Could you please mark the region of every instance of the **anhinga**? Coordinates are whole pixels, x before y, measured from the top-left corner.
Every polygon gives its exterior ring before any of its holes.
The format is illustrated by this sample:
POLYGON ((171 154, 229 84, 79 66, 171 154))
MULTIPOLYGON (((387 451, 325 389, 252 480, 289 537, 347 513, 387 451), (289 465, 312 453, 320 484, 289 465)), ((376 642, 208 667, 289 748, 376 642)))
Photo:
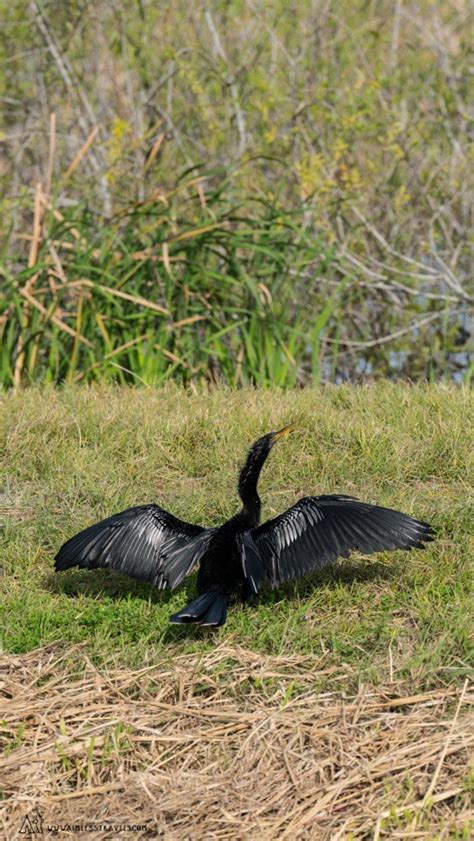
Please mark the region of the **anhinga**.
POLYGON ((88 569, 102 567, 114 569, 138 579, 149 581, 161 588, 176 588, 199 560, 200 566, 197 581, 198 597, 170 618, 171 622, 218 626, 225 623, 228 604, 238 600, 244 601, 266 584, 274 586, 305 575, 333 561, 339 556, 348 557, 351 550, 368 553, 386 550, 422 548, 424 543, 433 539, 430 525, 397 511, 364 503, 345 495, 324 495, 303 498, 285 512, 259 526, 261 504, 257 489, 260 472, 275 442, 292 430, 291 424, 278 431, 264 435, 252 445, 239 477, 238 492, 243 505, 241 511, 218 528, 205 528, 182 521, 155 504, 133 507, 89 527, 66 542, 56 556, 56 571, 76 566, 88 569))

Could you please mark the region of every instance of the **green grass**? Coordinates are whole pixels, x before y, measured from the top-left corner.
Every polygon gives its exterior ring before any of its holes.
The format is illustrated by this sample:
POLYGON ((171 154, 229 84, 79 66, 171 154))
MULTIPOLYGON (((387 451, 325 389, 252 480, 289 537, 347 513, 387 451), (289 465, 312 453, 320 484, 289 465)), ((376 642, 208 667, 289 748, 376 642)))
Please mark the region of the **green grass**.
POLYGON ((384 383, 372 388, 336 387, 305 391, 247 390, 190 394, 171 385, 162 390, 107 387, 32 390, 4 395, 0 408, 4 483, 0 504, 5 517, 2 588, 3 649, 22 653, 53 641, 83 642, 95 661, 102 663, 147 664, 188 651, 209 649, 219 640, 258 651, 281 654, 312 653, 319 670, 330 669, 323 685, 344 688, 359 682, 404 678, 421 687, 458 680, 465 675, 473 658, 469 640, 472 501, 472 439, 474 400, 466 389, 384 383), (195 591, 193 576, 176 592, 164 593, 114 573, 72 570, 58 576, 53 573, 53 555, 65 539, 92 522, 130 505, 155 500, 179 516, 206 524, 219 523, 236 511, 235 475, 250 442, 259 434, 294 420, 299 430, 280 444, 271 455, 261 482, 265 518, 283 510, 304 494, 341 491, 403 510, 433 523, 438 537, 424 552, 380 554, 367 559, 357 555, 297 584, 262 594, 257 604, 231 609, 227 624, 218 631, 169 626, 168 617, 195 591))

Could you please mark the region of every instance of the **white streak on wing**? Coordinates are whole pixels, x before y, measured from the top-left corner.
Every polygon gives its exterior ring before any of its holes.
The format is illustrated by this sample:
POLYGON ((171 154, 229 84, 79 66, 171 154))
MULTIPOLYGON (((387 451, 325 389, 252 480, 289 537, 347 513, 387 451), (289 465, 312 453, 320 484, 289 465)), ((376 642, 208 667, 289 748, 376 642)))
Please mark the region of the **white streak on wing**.
POLYGON ((132 537, 130 542, 126 548, 121 563, 121 568, 123 569, 126 563, 128 558, 134 554, 136 546, 141 536, 141 532, 143 531, 143 526, 141 529, 139 528, 132 530, 132 537))
POLYGON ((278 581, 279 575, 278 577, 277 561, 277 557, 273 552, 271 557, 272 569, 272 578, 274 582, 278 581))
POLYGON ((149 528, 146 531, 146 536, 145 534, 146 541, 156 549, 157 549, 162 542, 163 534, 163 527, 160 522, 160 525, 149 528))
POLYGON ((243 539, 240 543, 241 554, 242 562, 242 566, 244 574, 244 576, 248 578, 249 577, 247 572, 246 561, 246 554, 245 545, 243 541, 243 539))
POLYGON ((315 520, 315 524, 322 520, 324 516, 324 515, 321 509, 315 506, 312 510, 313 515, 315 520))

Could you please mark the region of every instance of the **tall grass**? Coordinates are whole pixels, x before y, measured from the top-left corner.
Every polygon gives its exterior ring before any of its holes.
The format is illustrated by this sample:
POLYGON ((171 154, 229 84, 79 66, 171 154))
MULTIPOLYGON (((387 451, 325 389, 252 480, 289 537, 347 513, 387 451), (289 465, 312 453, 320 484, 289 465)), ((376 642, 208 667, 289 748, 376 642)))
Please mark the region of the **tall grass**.
MULTIPOLYGON (((171 378, 182 384, 213 383, 289 386, 380 376, 470 380, 473 370, 466 351, 457 348, 465 343, 468 295, 456 287, 457 297, 423 290, 440 279, 434 274, 420 275, 408 271, 404 284, 380 285, 377 276, 361 279, 355 260, 324 229, 320 229, 306 201, 291 206, 278 192, 244 191, 237 173, 207 172, 200 166, 188 168, 171 187, 152 190, 148 198, 117 205, 113 214, 84 201, 65 200, 64 185, 89 152, 97 133, 94 129, 63 175, 45 189, 37 183, 31 214, 22 206, 23 231, 19 234, 17 217, 0 253, 1 286, 4 294, 0 299, 0 384, 6 387, 42 383, 109 381, 159 385, 171 378)), ((411 267, 422 265, 395 252, 411 267)), ((54 152, 54 123, 52 119, 51 148, 54 152)))
POLYGON ((274 201, 255 196, 240 202, 229 181, 202 175, 192 170, 171 190, 125 208, 106 223, 84 205, 61 212, 37 190, 29 254, 15 271, 3 269, 8 302, 2 317, 1 382, 6 386, 30 382, 129 381, 158 385, 170 378, 186 383, 213 380, 234 384, 293 385, 310 375, 317 381, 320 369, 320 336, 338 300, 337 288, 324 303, 327 294, 318 284, 318 277, 332 264, 333 250, 304 226, 302 211, 287 211, 274 201))
MULTIPOLYGON (((10 237, 0 263, 4 296, 0 304, 0 383, 5 387, 42 383, 109 381, 159 385, 171 378, 183 384, 215 383, 290 386, 375 376, 423 376, 435 380, 453 375, 452 361, 456 354, 456 321, 452 325, 449 301, 429 299, 395 307, 374 288, 349 272, 340 251, 321 233, 315 232, 314 219, 307 216, 305 203, 291 210, 274 195, 270 199, 259 192, 243 195, 230 174, 206 173, 193 166, 169 190, 155 190, 149 198, 120 208, 110 218, 83 202, 59 209, 52 190, 51 199, 37 184, 30 232, 10 237)), ((465 379, 473 373, 466 367, 465 379)))

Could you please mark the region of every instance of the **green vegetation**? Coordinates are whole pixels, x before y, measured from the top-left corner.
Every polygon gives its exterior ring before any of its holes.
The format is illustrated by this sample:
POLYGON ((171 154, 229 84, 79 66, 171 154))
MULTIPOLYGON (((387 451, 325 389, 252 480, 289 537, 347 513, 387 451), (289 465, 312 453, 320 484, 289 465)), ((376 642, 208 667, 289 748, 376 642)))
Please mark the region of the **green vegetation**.
POLYGON ((102 226, 99 240, 94 236, 92 216, 82 213, 77 219, 47 216, 49 227, 35 265, 8 277, 9 305, 0 360, 5 385, 23 381, 65 382, 117 380, 159 385, 171 378, 181 381, 223 381, 230 384, 293 385, 306 378, 294 360, 305 358, 309 371, 319 372, 320 335, 346 283, 342 279, 325 303, 316 289, 307 293, 306 307, 296 310, 294 301, 306 292, 300 276, 309 270, 315 279, 331 264, 331 250, 300 227, 301 214, 285 212, 275 203, 247 200, 245 210, 229 200, 222 185, 207 196, 205 209, 201 207, 197 190, 202 179, 189 177, 162 200, 134 206, 120 214, 116 223, 102 226), (51 243, 67 282, 51 282, 51 243), (294 283, 287 282, 293 272, 294 283))
POLYGON ((158 385, 171 378, 187 383, 282 385, 380 377, 467 381, 471 378, 468 309, 472 302, 472 162, 470 102, 472 9, 466 3, 411 0, 401 3, 334 2, 289 4, 274 0, 205 4, 192 9, 180 0, 165 9, 151 0, 61 4, 54 0, 31 0, 26 18, 24 3, 4 3, 0 39, 0 86, 5 154, 1 163, 0 248, 0 381, 3 385, 104 380, 158 385))
POLYGON ((469 666, 470 576, 472 505, 469 482, 472 471, 474 401, 466 389, 379 384, 376 388, 332 387, 294 392, 246 390, 188 394, 170 384, 166 389, 66 388, 61 391, 31 389, 4 397, 1 407, 3 470, 6 480, 1 503, 6 519, 3 561, 3 643, 6 651, 23 652, 53 641, 85 642, 96 663, 143 665, 196 650, 207 652, 219 641, 278 656, 311 654, 325 673, 321 688, 357 687, 359 680, 409 679, 414 690, 452 682, 464 676, 469 666), (300 429, 274 450, 262 479, 264 516, 272 516, 304 494, 341 491, 403 510, 432 522, 439 536, 425 551, 351 558, 297 585, 263 594, 257 604, 231 610, 226 626, 218 631, 170 626, 167 617, 190 597, 195 583, 191 577, 178 591, 166 594, 113 573, 72 570, 58 577, 52 573, 54 552, 66 538, 89 523, 132 504, 154 500, 191 522, 216 523, 231 515, 238 503, 234 490, 237 468, 255 435, 294 420, 300 429))

